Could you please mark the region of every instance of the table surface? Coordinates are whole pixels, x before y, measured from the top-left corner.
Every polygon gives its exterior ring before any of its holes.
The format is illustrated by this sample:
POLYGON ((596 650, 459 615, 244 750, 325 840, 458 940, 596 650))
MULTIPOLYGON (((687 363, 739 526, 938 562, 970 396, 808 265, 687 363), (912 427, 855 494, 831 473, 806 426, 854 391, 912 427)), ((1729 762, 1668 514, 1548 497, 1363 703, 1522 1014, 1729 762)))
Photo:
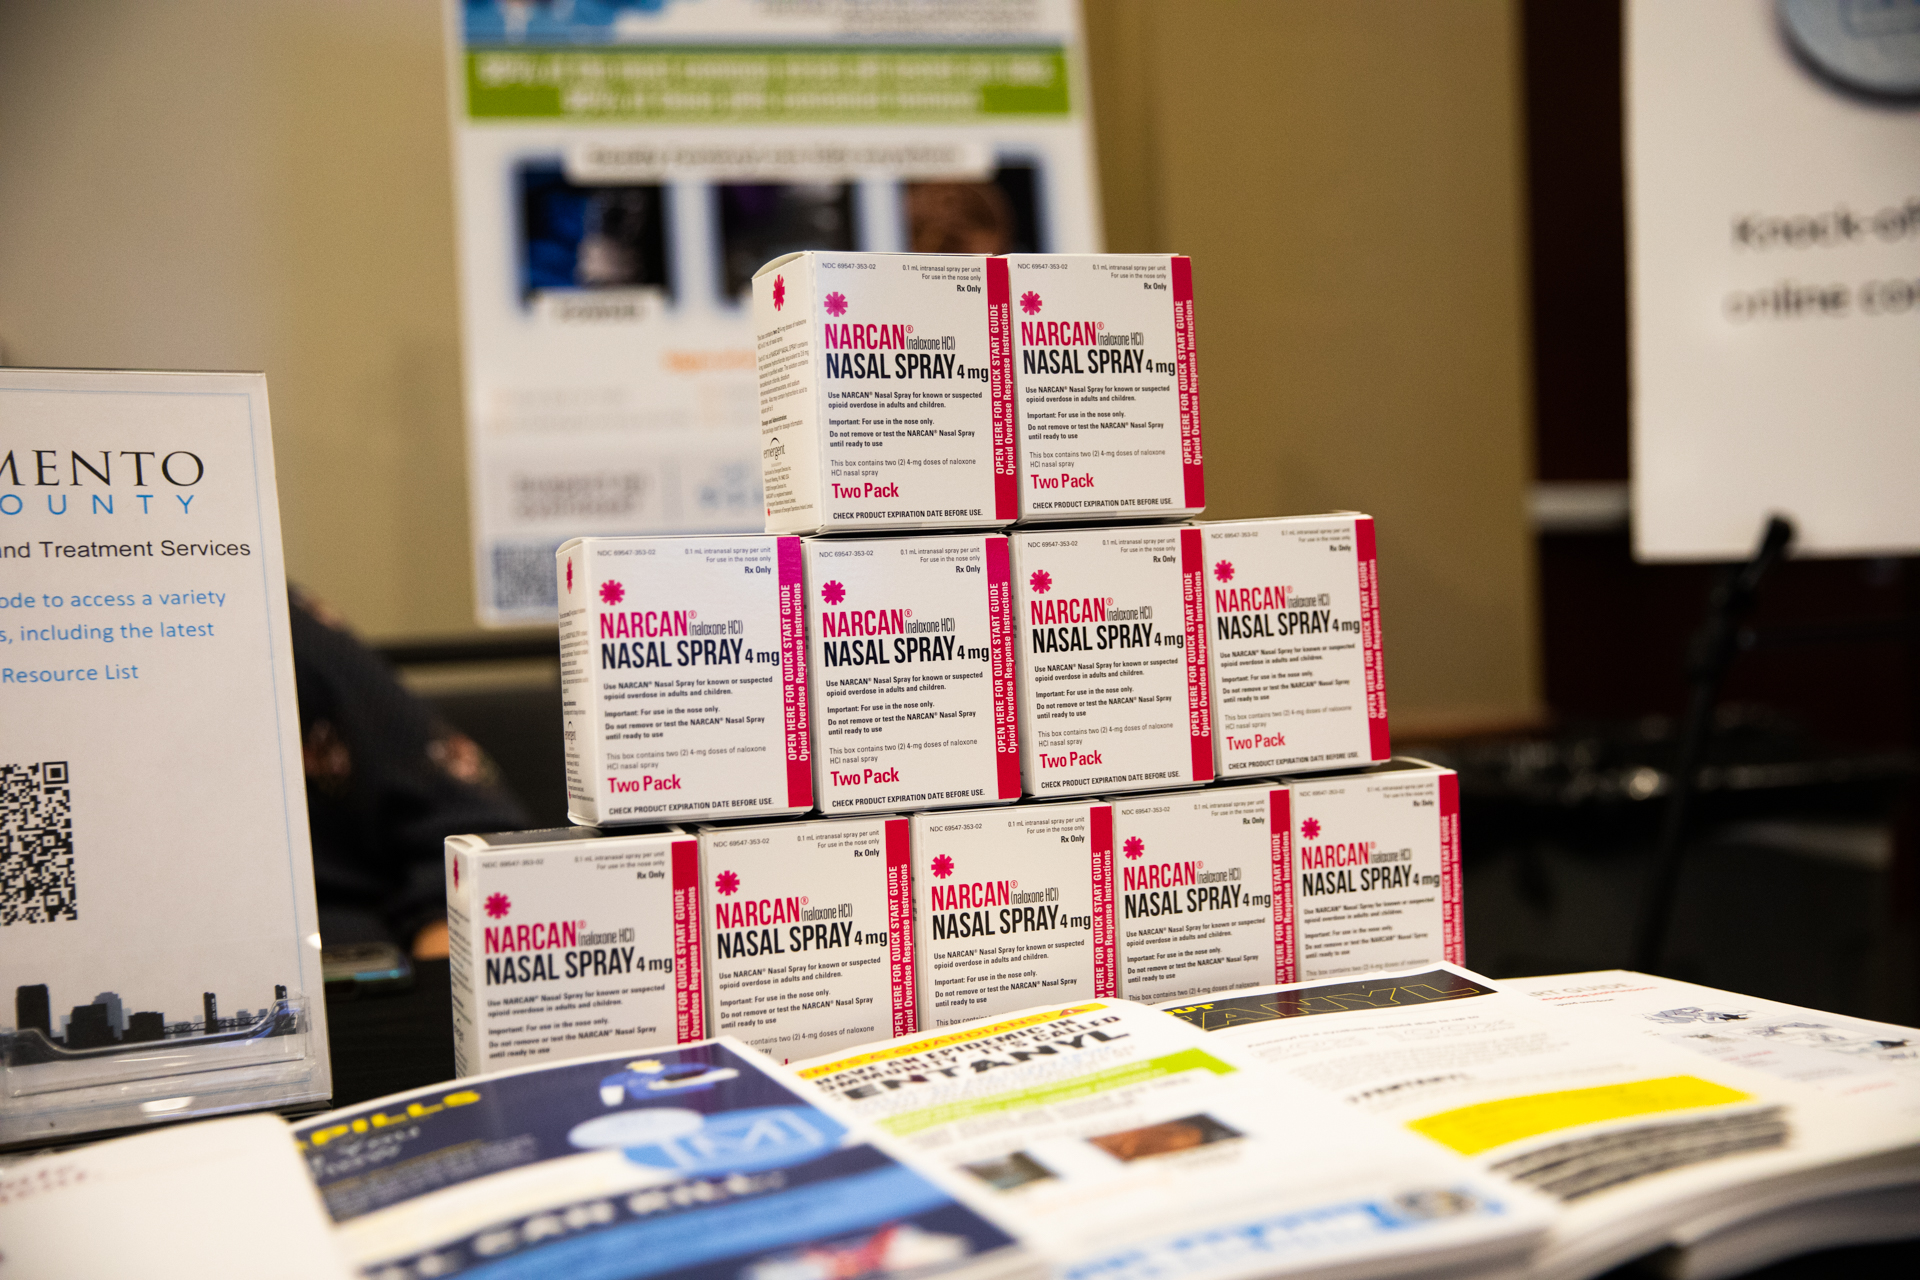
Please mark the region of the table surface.
MULTIPOLYGON (((327 1002, 335 1107, 343 1107, 449 1079, 454 1075, 449 963, 442 961, 416 962, 415 985, 404 991, 372 995, 329 996, 327 1002)), ((1920 1275, 1920 1239, 1901 1243, 1830 1250, 1791 1259, 1749 1274, 1748 1280, 1852 1280, 1864 1275, 1920 1275)), ((1642 1261, 1617 1270, 1604 1280, 1655 1280, 1659 1273, 1642 1261)))

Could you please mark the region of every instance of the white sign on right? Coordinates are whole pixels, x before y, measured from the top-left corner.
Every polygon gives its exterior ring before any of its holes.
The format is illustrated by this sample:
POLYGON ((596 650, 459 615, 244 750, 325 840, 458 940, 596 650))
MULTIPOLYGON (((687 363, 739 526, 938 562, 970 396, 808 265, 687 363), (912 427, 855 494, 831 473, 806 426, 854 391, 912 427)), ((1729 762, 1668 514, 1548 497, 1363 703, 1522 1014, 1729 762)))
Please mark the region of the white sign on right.
POLYGON ((1784 513, 1798 525, 1798 550, 1827 555, 1895 554, 1920 550, 1920 438, 1912 408, 1920 383, 1920 18, 1910 6, 1755 0, 1709 5, 1633 0, 1628 9, 1627 110, 1634 396, 1634 532, 1637 556, 1651 560, 1730 559, 1750 554, 1769 513, 1784 513))

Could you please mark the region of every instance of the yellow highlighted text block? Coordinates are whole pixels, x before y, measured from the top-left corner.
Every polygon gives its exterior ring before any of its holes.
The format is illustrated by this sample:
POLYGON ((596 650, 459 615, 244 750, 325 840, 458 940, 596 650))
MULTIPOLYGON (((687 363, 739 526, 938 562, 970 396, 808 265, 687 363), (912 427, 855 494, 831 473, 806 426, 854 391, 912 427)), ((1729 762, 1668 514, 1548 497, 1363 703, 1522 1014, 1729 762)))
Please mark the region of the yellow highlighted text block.
POLYGON ((1582 1125, 1646 1115, 1751 1101, 1753 1095, 1688 1074, 1586 1088, 1504 1098, 1445 1111, 1409 1122, 1409 1128, 1460 1153, 1471 1156, 1525 1138, 1582 1125))

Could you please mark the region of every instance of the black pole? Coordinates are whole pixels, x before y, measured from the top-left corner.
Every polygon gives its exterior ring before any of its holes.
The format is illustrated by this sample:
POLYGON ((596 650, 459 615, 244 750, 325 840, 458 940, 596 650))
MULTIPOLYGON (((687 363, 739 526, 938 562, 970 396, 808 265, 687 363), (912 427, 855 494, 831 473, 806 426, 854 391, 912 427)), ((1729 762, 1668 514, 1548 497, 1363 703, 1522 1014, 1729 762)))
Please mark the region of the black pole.
POLYGON ((1691 641, 1687 663, 1689 697, 1667 809, 1663 818, 1654 868, 1643 907, 1635 948, 1635 966, 1643 972, 1659 973, 1664 958, 1682 866, 1686 825, 1699 774, 1712 738, 1714 712, 1721 688, 1739 646, 1740 625, 1753 608, 1761 580, 1784 555, 1794 536, 1794 525, 1777 514, 1769 519, 1755 553, 1747 562, 1729 567, 1719 578, 1711 594, 1706 617, 1691 641))

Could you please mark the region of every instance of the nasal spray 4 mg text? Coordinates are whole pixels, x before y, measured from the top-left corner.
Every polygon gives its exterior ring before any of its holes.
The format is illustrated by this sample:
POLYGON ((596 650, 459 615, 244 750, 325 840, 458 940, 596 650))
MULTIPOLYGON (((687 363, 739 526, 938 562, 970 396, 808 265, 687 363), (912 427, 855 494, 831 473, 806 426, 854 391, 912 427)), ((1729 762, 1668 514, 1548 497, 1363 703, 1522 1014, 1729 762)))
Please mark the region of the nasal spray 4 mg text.
POLYGON ((775 259, 755 273, 753 292, 759 383, 760 439, 768 532, 879 531, 1009 524, 1018 513, 1009 348, 990 341, 987 290, 989 260, 981 256, 806 252, 775 259))
POLYGON ((1200 531, 1188 526, 1128 526, 1119 528, 1020 531, 1012 536, 1019 664, 1020 737, 1026 792, 1043 798, 1119 790, 1142 790, 1207 782, 1214 776, 1200 531))
POLYGON ((1011 802, 1020 796, 1010 549, 1002 534, 971 534, 868 540, 811 539, 806 542, 815 796, 823 812, 891 811, 1011 802))
POLYGON ((1390 754, 1373 519, 1357 513, 1201 524, 1205 545, 1213 738, 1217 770, 1222 778, 1352 767, 1386 759, 1390 754))
POLYGON ((1035 1005, 1117 995, 1112 897, 1113 817, 1110 806, 1095 801, 915 815, 914 850, 915 919, 922 1026, 934 1028, 1035 1005))
POLYGON ((571 1058, 706 1037, 697 841, 678 829, 608 833, 591 827, 448 837, 445 858, 456 1075, 466 1076, 571 1058))
POLYGON ((785 1062, 909 1033, 916 1029, 909 820, 901 817, 860 817, 705 829, 700 834, 703 882, 706 893, 710 1034, 735 1036, 785 1062))
POLYGON ((813 807, 802 550, 798 537, 744 536, 578 538, 558 548, 561 676, 570 818, 589 825, 801 813, 813 807))
POLYGON ((1182 255, 1012 255, 989 263, 989 302, 1011 338, 1018 422, 1020 515, 1023 522, 1164 518, 1198 515, 1206 504, 1198 397, 1191 262, 1182 255))

